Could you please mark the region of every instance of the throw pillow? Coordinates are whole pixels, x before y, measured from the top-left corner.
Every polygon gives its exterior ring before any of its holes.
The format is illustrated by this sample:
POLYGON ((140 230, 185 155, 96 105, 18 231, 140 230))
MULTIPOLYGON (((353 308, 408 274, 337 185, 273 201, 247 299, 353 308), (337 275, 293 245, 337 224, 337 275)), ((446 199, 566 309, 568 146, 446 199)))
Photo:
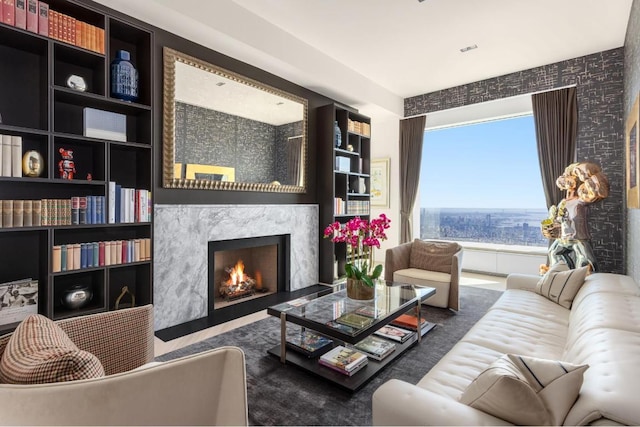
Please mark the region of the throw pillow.
POLYGON ((104 376, 104 369, 97 357, 85 351, 79 349, 59 326, 49 319, 40 315, 31 315, 24 319, 18 326, 10 338, 0 363, 0 381, 11 384, 38 384, 78 380, 104 376))
POLYGON ((409 268, 416 268, 431 271, 446 273, 450 274, 453 255, 460 250, 460 246, 454 242, 427 241, 415 239, 411 248, 409 263, 409 268))
POLYGON ((571 310, 572 303, 577 293, 583 284, 589 270, 588 266, 573 269, 569 269, 565 262, 559 262, 552 266, 546 274, 537 283, 535 291, 539 294, 560 305, 571 310))
POLYGON ((583 374, 589 365, 576 365, 565 362, 508 354, 500 358, 481 373, 468 387, 460 398, 460 402, 517 425, 562 425, 565 418, 578 396, 583 380, 583 374))

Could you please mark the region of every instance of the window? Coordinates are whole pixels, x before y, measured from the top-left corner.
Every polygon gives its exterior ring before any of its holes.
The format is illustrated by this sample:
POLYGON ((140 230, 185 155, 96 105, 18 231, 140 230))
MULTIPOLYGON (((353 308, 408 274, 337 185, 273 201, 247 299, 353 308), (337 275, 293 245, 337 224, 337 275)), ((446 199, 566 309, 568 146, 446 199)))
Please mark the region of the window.
POLYGON ((529 246, 547 246, 548 241, 541 235, 540 222, 548 216, 539 167, 533 116, 529 114, 505 119, 492 120, 466 125, 444 127, 425 131, 421 169, 419 197, 420 203, 420 238, 429 238, 529 246))

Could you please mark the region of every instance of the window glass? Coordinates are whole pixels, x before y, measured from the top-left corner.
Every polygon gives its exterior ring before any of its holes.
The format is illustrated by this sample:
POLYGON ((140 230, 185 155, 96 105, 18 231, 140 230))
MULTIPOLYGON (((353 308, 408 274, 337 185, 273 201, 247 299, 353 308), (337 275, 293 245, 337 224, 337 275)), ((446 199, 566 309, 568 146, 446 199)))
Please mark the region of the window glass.
POLYGON ((540 222, 547 217, 547 213, 538 160, 533 115, 522 116, 425 131, 420 180, 420 237, 463 241, 532 246, 547 246, 548 241, 541 235, 540 222))

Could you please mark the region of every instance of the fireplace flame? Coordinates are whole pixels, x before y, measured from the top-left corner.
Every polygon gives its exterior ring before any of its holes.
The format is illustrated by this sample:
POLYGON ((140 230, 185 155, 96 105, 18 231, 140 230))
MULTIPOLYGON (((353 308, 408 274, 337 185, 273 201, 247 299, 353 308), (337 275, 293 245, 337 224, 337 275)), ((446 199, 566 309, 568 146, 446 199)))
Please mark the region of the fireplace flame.
POLYGON ((244 271, 244 264, 242 260, 238 260, 235 266, 231 269, 230 273, 230 285, 238 285, 243 282, 246 281, 244 271))

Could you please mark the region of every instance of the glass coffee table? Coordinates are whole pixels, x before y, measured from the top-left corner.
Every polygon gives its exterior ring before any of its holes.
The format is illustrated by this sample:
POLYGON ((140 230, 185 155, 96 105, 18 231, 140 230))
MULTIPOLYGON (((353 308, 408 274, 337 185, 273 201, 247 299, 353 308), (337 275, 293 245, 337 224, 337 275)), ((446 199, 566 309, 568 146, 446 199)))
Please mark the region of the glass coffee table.
POLYGON ((435 294, 436 290, 430 287, 423 287, 391 282, 380 281, 376 286, 376 296, 374 300, 362 301, 349 299, 344 289, 327 294, 323 293, 316 293, 267 308, 267 313, 281 319, 281 343, 268 350, 268 353, 279 358, 281 362, 297 366, 351 391, 357 391, 387 365, 420 340, 424 334, 433 328, 434 324, 429 324, 403 342, 396 342, 396 350, 380 361, 370 358, 366 366, 350 377, 319 364, 318 360, 320 353, 311 358, 300 352, 287 348, 286 342, 288 325, 294 324, 330 339, 334 342, 322 350, 323 353, 338 345, 354 345, 409 311, 416 315, 420 324, 420 307, 422 302, 435 294))

